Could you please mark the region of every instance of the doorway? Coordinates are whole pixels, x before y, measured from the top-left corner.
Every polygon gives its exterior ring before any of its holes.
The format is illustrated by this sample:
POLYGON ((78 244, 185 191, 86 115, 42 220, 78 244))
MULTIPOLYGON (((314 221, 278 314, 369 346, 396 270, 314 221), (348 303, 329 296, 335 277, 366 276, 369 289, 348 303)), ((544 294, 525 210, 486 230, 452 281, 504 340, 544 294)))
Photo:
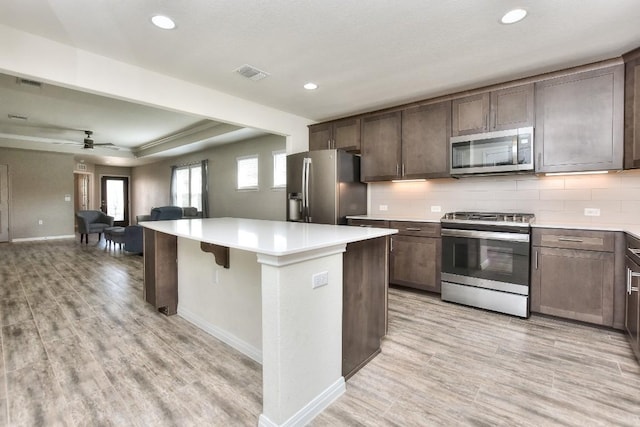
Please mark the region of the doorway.
POLYGON ((9 216, 8 209, 9 211, 8 184, 8 165, 0 165, 0 242, 7 242, 9 239, 9 233, 8 220, 9 216))
POLYGON ((101 176, 101 210, 110 216, 114 216, 114 226, 129 226, 129 177, 107 176, 101 176))

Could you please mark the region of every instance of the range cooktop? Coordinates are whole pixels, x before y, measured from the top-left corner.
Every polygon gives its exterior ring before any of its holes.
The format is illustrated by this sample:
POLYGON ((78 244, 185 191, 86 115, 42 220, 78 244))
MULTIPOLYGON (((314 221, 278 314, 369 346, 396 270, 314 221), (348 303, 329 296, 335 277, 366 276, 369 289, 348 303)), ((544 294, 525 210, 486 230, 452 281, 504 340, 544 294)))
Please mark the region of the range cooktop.
POLYGON ((450 212, 452 213, 447 213, 442 217, 441 222, 446 223, 468 223, 506 225, 529 225, 535 221, 535 215, 530 213, 508 213, 486 212, 450 212))

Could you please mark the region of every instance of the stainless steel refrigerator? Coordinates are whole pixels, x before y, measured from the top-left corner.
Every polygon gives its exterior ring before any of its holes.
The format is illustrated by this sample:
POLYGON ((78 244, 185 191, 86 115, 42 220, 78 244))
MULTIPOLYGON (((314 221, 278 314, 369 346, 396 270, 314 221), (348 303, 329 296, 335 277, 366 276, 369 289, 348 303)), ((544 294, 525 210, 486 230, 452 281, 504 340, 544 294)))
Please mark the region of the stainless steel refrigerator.
POLYGON ((367 213, 367 187, 365 183, 360 182, 360 157, 343 151, 334 149, 313 151, 298 153, 287 156, 287 221, 308 222, 326 224, 347 224, 347 215, 361 215, 367 213))

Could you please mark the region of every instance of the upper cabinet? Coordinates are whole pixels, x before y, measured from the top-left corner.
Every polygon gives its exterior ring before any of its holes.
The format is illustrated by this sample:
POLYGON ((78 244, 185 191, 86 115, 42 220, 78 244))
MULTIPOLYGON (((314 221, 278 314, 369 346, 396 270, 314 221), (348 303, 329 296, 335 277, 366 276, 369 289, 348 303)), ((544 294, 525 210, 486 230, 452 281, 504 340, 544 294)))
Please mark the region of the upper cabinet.
POLYGON ((401 112, 396 112, 371 115, 362 119, 362 146, 361 179, 364 182, 392 180, 400 177, 401 149, 401 112))
POLYGON ((437 103, 409 108, 397 112, 378 114, 363 118, 362 143, 362 180, 366 182, 401 179, 433 178, 449 176, 449 144, 451 116, 451 101, 437 103))
POLYGON ((629 169, 640 168, 640 49, 637 49, 624 55, 625 67, 625 104, 624 108, 625 112, 624 125, 624 168, 629 169))
POLYGON ((452 100, 452 135, 457 136, 524 127, 532 126, 534 121, 534 84, 525 84, 517 86, 478 94, 452 100))
POLYGON ((353 152, 359 152, 361 147, 361 122, 359 118, 352 118, 314 125, 309 126, 309 150, 334 149, 340 149, 353 152))
POLYGON ((401 178, 409 179, 449 177, 449 145, 451 122, 451 102, 447 101, 408 109, 402 111, 402 153, 401 178))
POLYGON ((536 93, 535 158, 535 172, 565 172, 621 169, 623 158, 624 65, 614 66, 578 73, 538 82, 535 88, 536 93))

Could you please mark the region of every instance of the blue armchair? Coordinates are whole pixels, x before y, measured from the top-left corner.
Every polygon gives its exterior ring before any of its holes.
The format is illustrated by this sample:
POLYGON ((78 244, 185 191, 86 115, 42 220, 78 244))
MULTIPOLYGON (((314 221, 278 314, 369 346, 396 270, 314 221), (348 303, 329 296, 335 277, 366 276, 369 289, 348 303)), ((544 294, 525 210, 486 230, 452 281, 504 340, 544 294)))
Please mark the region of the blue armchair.
POLYGON ((81 210, 76 213, 78 231, 81 237, 81 244, 85 239, 85 244, 88 244, 88 235, 94 233, 98 233, 98 242, 101 238, 101 236, 105 229, 109 227, 113 227, 114 219, 113 217, 107 215, 101 211, 97 210, 81 210))

